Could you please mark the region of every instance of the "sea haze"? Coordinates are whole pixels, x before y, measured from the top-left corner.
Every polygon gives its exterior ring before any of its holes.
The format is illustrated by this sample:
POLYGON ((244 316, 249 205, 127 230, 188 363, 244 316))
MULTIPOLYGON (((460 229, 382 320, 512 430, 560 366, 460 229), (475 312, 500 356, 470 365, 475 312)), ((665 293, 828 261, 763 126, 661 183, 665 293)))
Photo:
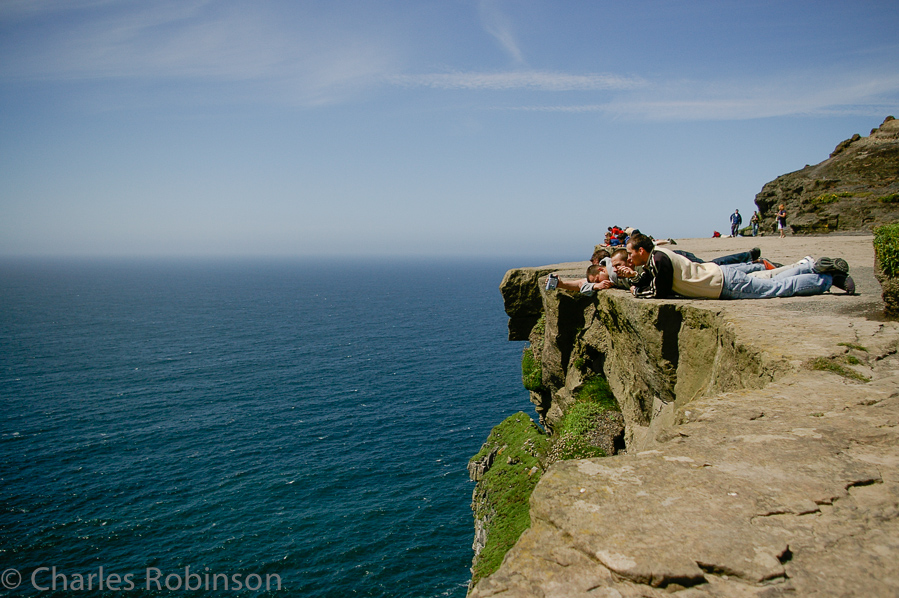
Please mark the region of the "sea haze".
MULTIPOLYGON (((31 585, 49 586, 54 577, 40 567, 57 568, 57 588, 99 571, 131 577, 135 590, 107 594, 172 595, 168 588, 145 590, 146 569, 153 568, 173 585, 190 574, 228 574, 263 586, 239 595, 265 595, 265 576, 277 575, 290 596, 465 596, 473 530, 466 464, 495 424, 514 411, 532 412, 520 380, 520 343, 509 343, 498 285, 509 263, 496 260, 356 263, 336 261, 95 261, 9 260, 0 262, 0 501, 0 570, 17 569, 22 585, 3 595, 48 596, 31 585)), ((203 595, 180 588, 176 595, 203 595)))

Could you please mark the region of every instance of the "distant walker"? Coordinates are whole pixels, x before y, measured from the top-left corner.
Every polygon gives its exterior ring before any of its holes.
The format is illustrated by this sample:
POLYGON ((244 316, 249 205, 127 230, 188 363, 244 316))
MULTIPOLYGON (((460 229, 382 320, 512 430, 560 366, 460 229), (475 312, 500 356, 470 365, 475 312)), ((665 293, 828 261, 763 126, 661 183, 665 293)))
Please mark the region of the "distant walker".
POLYGON ((742 223, 742 218, 738 210, 734 210, 736 211, 730 216, 731 230, 731 236, 736 237, 739 231, 739 229, 742 223))

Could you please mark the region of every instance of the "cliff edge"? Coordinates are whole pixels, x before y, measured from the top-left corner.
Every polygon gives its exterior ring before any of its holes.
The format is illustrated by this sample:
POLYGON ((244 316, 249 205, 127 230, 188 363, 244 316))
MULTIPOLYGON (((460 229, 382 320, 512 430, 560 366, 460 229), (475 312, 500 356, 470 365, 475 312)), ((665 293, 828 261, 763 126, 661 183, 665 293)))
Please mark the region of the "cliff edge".
POLYGON ((624 449, 609 457, 561 460, 547 465, 530 497, 530 525, 494 572, 477 582, 470 596, 618 597, 641 596, 895 596, 899 591, 899 391, 899 324, 883 319, 879 285, 874 279, 871 237, 840 237, 839 246, 822 238, 696 240, 679 244, 706 259, 758 244, 768 259, 784 262, 807 255, 843 255, 850 263, 860 294, 743 301, 637 300, 624 291, 605 291, 592 298, 541 289, 547 271, 581 273, 585 263, 509 271, 502 285, 512 340, 528 339, 542 371, 530 394, 542 423, 551 432, 590 381, 602 376, 614 394, 624 421, 624 449))

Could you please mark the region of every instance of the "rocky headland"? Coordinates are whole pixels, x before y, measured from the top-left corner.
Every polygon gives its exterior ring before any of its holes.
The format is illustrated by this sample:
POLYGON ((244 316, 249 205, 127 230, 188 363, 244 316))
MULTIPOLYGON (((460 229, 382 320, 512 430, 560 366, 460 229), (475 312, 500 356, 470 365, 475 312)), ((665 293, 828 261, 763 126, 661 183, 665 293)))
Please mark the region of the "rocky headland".
POLYGON ((780 204, 784 205, 788 215, 788 229, 794 234, 819 234, 837 232, 852 232, 871 233, 874 227, 899 221, 899 121, 889 115, 880 127, 873 129, 867 138, 858 134, 838 144, 827 160, 781 176, 765 185, 755 199, 761 218, 760 230, 770 234, 774 231, 776 213, 780 204))
POLYGON ((766 300, 638 300, 616 289, 588 297, 542 288, 548 272, 581 277, 587 262, 511 270, 501 284, 512 340, 529 341, 523 357, 523 378, 545 433, 525 414, 517 414, 496 428, 468 469, 477 482, 473 502, 477 529, 472 597, 775 596, 899 596, 899 324, 884 317, 871 235, 678 240, 679 246, 707 259, 758 245, 767 259, 787 263, 808 255, 839 255, 848 260, 860 294, 849 296, 837 290, 821 296, 766 300))

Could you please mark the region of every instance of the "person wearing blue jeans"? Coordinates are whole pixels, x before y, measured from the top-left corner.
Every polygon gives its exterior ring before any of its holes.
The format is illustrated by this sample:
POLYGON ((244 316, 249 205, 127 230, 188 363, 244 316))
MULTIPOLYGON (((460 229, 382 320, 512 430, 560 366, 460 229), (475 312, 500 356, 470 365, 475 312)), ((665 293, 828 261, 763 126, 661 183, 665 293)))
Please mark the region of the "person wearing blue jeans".
POLYGON ((723 282, 719 299, 752 299, 812 295, 822 294, 830 290, 833 283, 833 273, 815 273, 815 263, 808 263, 783 271, 768 279, 747 276, 749 272, 766 269, 762 264, 736 264, 720 266, 723 274, 723 282))
POLYGON ((769 278, 759 278, 748 275, 753 271, 764 269, 764 264, 746 264, 720 265, 712 263, 695 263, 664 248, 655 247, 651 239, 642 235, 635 235, 629 241, 627 247, 628 254, 634 266, 644 266, 643 272, 632 285, 632 291, 635 297, 648 298, 663 298, 675 295, 694 298, 723 299, 753 299, 823 294, 834 285, 852 295, 855 291, 855 283, 848 274, 849 264, 841 258, 821 258, 811 263, 801 262, 769 278))

